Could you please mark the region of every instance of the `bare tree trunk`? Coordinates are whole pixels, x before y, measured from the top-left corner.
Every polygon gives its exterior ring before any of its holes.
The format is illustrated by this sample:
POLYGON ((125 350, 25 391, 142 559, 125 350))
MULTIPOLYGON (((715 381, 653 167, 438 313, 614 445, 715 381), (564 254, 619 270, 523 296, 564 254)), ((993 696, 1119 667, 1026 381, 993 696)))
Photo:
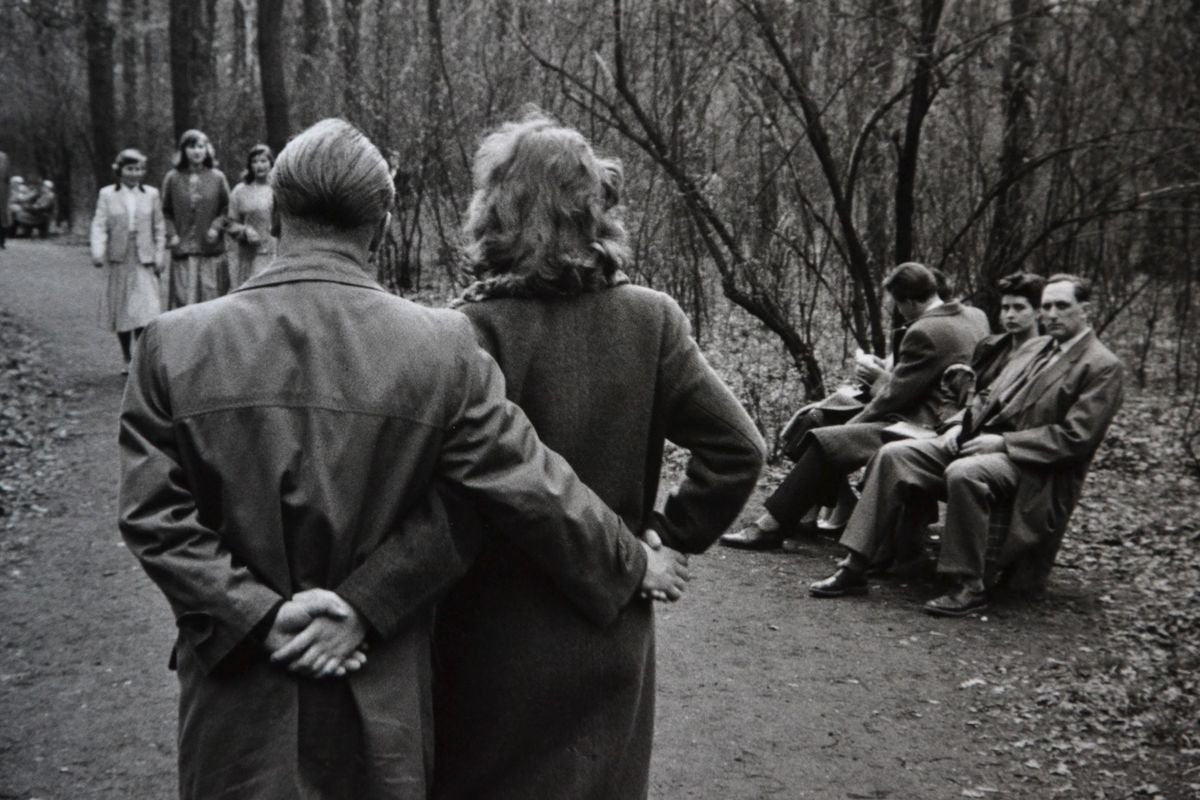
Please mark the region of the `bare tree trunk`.
POLYGON ((915 209, 915 194, 922 126, 934 99, 933 74, 935 63, 934 50, 945 0, 920 0, 920 29, 916 43, 917 54, 914 79, 912 84, 909 108, 897 166, 895 201, 895 261, 900 263, 912 260, 915 246, 913 228, 915 209))
POLYGON ((108 18, 108 0, 87 0, 84 9, 84 34, 87 57, 87 66, 92 142, 92 163, 97 187, 111 183, 111 163, 116 152, 115 135, 116 98, 114 76, 114 54, 113 50, 114 28, 108 18))
POLYGON ((994 289, 995 283, 1001 276, 1021 266, 1010 262, 1015 252, 1020 250, 1024 209, 1024 192, 1021 180, 1021 171, 1030 151, 1033 125, 1030 92, 1030 80, 1035 67, 1036 30, 1030 14, 1030 0, 1009 0, 1012 23, 1008 56, 1004 66, 1002 89, 1004 108, 1004 128, 999 163, 998 182, 1002 188, 997 194, 983 268, 982 282, 986 308, 990 314, 998 309, 998 298, 994 289))
MULTIPOLYGON (((844 241, 848 271, 862 297, 866 312, 870 344, 876 353, 883 355, 886 347, 882 312, 871 274, 869 257, 855 223, 853 192, 840 170, 833 152, 830 135, 825 123, 823 107, 812 96, 803 65, 799 64, 778 36, 774 20, 782 15, 782 7, 777 3, 763 4, 763 0, 753 0, 747 7, 770 54, 782 69, 803 123, 806 137, 828 187, 836 216, 844 241)), ((787 336, 780 334, 786 343, 787 336)))
POLYGON ((232 69, 234 82, 240 87, 241 81, 248 69, 247 15, 244 0, 233 0, 231 31, 233 40, 232 69))
MULTIPOLYGON (((328 84, 325 66, 325 59, 329 41, 329 28, 331 17, 327 0, 303 0, 301 10, 300 57, 296 73, 296 85, 306 88, 305 94, 321 103, 325 100, 328 84)), ((311 107, 302 95, 298 102, 297 109, 302 123, 312 122, 307 116, 311 107)))
POLYGON ((357 125, 362 126, 364 122, 362 105, 361 101, 363 80, 360 55, 361 35, 362 0, 344 0, 344 13, 339 32, 340 53, 343 69, 343 99, 346 118, 357 125))
POLYGON ((284 0, 258 0, 257 41, 267 143, 277 154, 285 146, 290 132, 289 107, 285 75, 284 53, 282 40, 284 0))
POLYGON ((216 74, 213 45, 216 15, 216 0, 170 0, 169 15, 170 58, 172 87, 173 119, 176 139, 188 128, 203 126, 211 117, 216 83, 216 74))
POLYGON ((123 141, 131 144, 136 142, 143 125, 139 112, 138 93, 139 45, 137 0, 121 0, 120 10, 121 32, 122 98, 121 108, 122 134, 123 141))

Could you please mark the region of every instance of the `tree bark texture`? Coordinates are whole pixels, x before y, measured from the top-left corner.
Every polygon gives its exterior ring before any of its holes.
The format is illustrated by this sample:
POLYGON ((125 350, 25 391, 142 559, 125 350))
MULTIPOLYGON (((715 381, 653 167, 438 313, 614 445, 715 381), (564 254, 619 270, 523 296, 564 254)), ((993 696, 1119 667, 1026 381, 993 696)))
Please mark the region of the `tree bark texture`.
POLYGON ((1013 253, 1019 250, 1023 232, 1024 198, 1021 170, 1030 152, 1033 129, 1030 88, 1030 82, 1036 66, 1036 21, 1030 14, 1030 0, 1009 0, 1012 23, 1007 60, 1004 65, 1001 89, 1004 112, 1002 144, 999 156, 999 190, 996 196, 984 267, 983 286, 986 299, 985 306, 991 316, 997 311, 999 299, 994 290, 994 284, 1000 277, 1022 266, 1012 262, 1013 253))
POLYGON ((114 77, 114 28, 108 18, 108 0, 87 0, 84 9, 84 33, 86 49, 92 142, 92 163, 97 186, 102 186, 112 182, 111 164, 116 152, 115 136, 116 118, 116 97, 114 77))
POLYGON ((343 70, 343 103, 345 116, 353 123, 361 127, 363 123, 362 93, 363 79, 360 55, 361 41, 362 0, 344 0, 343 17, 339 31, 339 44, 343 70))
POLYGON ((920 29, 914 45, 916 49, 915 70, 911 91, 909 108, 897 166, 895 201, 895 259, 897 264, 913 260, 915 247, 914 236, 915 196, 922 127, 933 101, 934 93, 933 83, 935 62, 935 49, 945 0, 920 0, 920 29))
POLYGON ((169 23, 170 57, 174 132, 177 140, 188 128, 202 127, 211 119, 216 83, 216 77, 213 47, 217 0, 170 0, 169 23))
POLYGON ((120 9, 121 28, 120 33, 121 67, 122 77, 121 130, 123 142, 136 143, 141 126, 138 98, 139 92, 138 74, 141 39, 138 28, 138 0, 121 0, 120 9))
POLYGON ((282 39, 284 0, 259 0, 257 33, 259 62, 266 129, 267 143, 277 154, 285 146, 290 132, 289 107, 286 83, 283 43, 282 39))

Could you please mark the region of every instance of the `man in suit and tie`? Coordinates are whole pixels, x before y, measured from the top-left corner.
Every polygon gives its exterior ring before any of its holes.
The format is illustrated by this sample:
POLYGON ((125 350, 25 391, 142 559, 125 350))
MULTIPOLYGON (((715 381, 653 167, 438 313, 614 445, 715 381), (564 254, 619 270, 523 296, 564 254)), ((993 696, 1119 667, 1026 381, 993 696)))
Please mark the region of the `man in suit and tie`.
POLYGON ((765 504, 766 512, 747 528, 721 536, 721 544, 742 549, 767 550, 779 547, 787 532, 815 505, 835 506, 847 475, 862 467, 883 443, 883 429, 900 420, 933 429, 956 410, 953 397, 940 380, 947 366, 969 362, 975 347, 989 332, 986 316, 979 310, 953 301, 944 303, 938 293, 934 272, 920 263, 910 262, 897 266, 883 282, 899 313, 910 323, 900 345, 894 369, 875 378, 871 400, 855 417, 843 424, 815 428, 804 435, 796 465, 765 504))
POLYGON ((1031 547, 1060 541, 1092 458, 1122 402, 1123 364, 1100 342, 1088 324, 1090 287, 1086 280, 1068 274, 1051 275, 1042 293, 1041 316, 1048 335, 1034 339, 1016 352, 988 395, 971 405, 961 424, 935 439, 898 442, 884 446, 870 462, 862 497, 840 541, 850 552, 834 574, 811 585, 810 593, 820 598, 866 593, 865 570, 913 492, 944 494, 947 504, 938 571, 957 579, 958 588, 925 604, 924 611, 938 616, 963 616, 986 606, 987 596, 983 581, 990 512, 996 503, 1014 500, 1013 522, 1000 559, 1005 562, 1031 547))

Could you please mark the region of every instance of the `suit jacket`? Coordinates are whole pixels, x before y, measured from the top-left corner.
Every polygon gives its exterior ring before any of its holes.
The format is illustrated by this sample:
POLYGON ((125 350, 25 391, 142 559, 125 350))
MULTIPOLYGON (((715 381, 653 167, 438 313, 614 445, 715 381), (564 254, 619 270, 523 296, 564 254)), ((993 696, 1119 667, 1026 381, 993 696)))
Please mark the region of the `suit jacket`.
MULTIPOLYGON (((1045 369, 1013 400, 1017 403, 999 421, 1007 453, 1020 470, 1012 525, 1000 558, 1006 564, 1027 548, 1062 537, 1081 490, 1090 463, 1123 399, 1124 369, 1119 359, 1090 332, 1045 369)), ((983 400, 975 410, 977 423, 985 418, 988 406, 998 402, 1006 384, 1026 368, 1049 339, 1043 335, 1026 344, 995 381, 991 400, 983 400)))
POLYGON ((952 301, 935 307, 910 324, 901 341, 898 357, 886 380, 874 387, 871 401, 851 422, 874 422, 904 420, 933 428, 955 411, 955 398, 941 386, 941 377, 947 366, 957 363, 968 363, 978 342, 988 335, 989 329, 985 314, 978 310, 952 301))
POLYGON ((96 210, 91 226, 90 241, 93 260, 122 264, 127 256, 130 234, 128 213, 124 198, 126 192, 133 192, 135 199, 134 244, 140 263, 161 265, 166 237, 163 213, 157 189, 144 186, 131 190, 118 184, 103 187, 98 196, 96 210))
POLYGON ((640 543, 559 457, 543 446, 523 413, 505 398, 505 383, 495 362, 479 349, 471 323, 459 312, 426 309, 389 294, 344 255, 321 251, 285 258, 226 297, 168 312, 147 325, 136 351, 118 425, 121 454, 120 528, 127 545, 169 600, 180 629, 176 647, 180 684, 180 785, 183 798, 301 797, 425 798, 431 765, 430 600, 462 567, 455 543, 433 509, 430 524, 398 525, 428 502, 432 482, 439 477, 457 485, 554 579, 559 590, 593 622, 610 624, 634 594, 646 567, 640 543), (253 634, 280 601, 313 586, 333 589, 359 609, 373 630, 394 635, 371 639, 371 667, 342 681, 308 681, 271 666, 253 634), (405 610, 361 592, 360 569, 381 542, 398 537, 406 544, 394 553, 412 568, 393 589, 411 601, 405 610), (350 742, 344 790, 317 792, 304 776, 319 755, 350 742))

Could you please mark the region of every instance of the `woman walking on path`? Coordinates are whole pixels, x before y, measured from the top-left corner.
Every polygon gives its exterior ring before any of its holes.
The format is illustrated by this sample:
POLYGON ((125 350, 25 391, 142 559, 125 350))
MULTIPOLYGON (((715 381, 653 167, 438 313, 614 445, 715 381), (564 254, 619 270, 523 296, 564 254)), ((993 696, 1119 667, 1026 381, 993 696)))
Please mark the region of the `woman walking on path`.
POLYGON ((169 308, 175 308, 221 296, 228 290, 222 230, 229 197, 229 189, 225 176, 216 168, 214 151, 206 135, 199 130, 188 130, 182 135, 174 167, 165 177, 162 192, 163 211, 168 230, 167 246, 172 254, 170 273, 169 308))
MULTIPOLYGON (((481 345, 497 360, 506 379, 508 397, 523 408, 543 442, 560 454, 627 526, 682 552, 703 552, 735 518, 756 483, 765 446, 747 414, 699 353, 682 310, 668 295, 631 285, 621 270, 631 259, 623 228, 615 215, 622 175, 618 163, 597 159, 581 134, 536 114, 502 127, 483 140, 474 162, 475 193, 464 225, 477 282, 466 290, 459 308, 474 322, 481 345), (657 513, 654 508, 665 439, 692 451, 684 481, 657 513)), ((651 602, 635 599, 609 628, 597 628, 578 613, 540 570, 500 536, 485 535, 479 559, 439 609, 435 650, 435 799, 569 797, 579 800, 646 797, 654 722, 654 623, 651 602)))
POLYGON ((131 357, 132 345, 146 324, 161 312, 159 282, 166 238, 164 219, 158 191, 142 184, 146 169, 146 157, 137 149, 125 149, 118 154, 113 167, 118 182, 100 189, 90 234, 91 253, 94 267, 107 269, 105 290, 100 302, 100 323, 117 334, 127 370, 131 357))
POLYGON ((238 243, 236 256, 230 263, 229 290, 236 288, 248 279, 266 269, 275 254, 275 239, 271 234, 274 204, 272 191, 267 181, 275 159, 270 147, 264 144, 257 144, 249 151, 246 170, 241 181, 234 187, 230 195, 226 231, 238 243))

